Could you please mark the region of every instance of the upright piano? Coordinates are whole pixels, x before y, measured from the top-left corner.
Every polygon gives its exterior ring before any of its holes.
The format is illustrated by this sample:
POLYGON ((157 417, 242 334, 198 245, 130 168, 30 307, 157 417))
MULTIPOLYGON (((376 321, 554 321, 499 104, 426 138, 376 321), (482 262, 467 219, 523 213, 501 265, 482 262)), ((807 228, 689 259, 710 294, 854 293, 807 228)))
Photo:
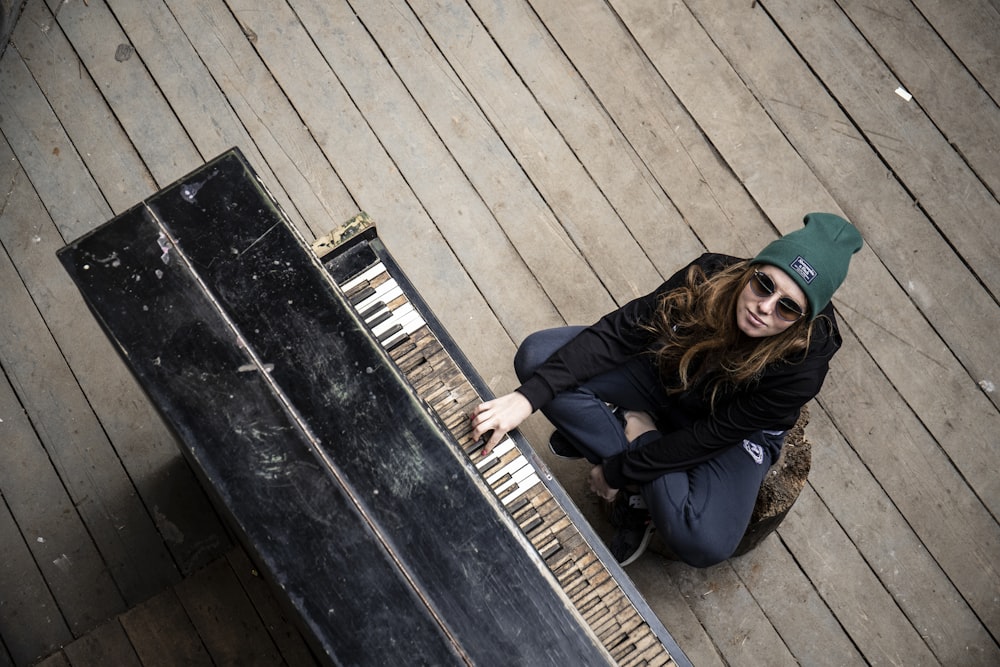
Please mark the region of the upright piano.
POLYGON ((110 339, 177 437, 184 455, 296 622, 320 662, 336 665, 687 665, 688 660, 528 443, 515 431, 486 458, 472 439, 467 414, 491 393, 400 270, 364 215, 312 246, 305 243, 238 150, 234 148, 59 251, 59 257, 110 339))

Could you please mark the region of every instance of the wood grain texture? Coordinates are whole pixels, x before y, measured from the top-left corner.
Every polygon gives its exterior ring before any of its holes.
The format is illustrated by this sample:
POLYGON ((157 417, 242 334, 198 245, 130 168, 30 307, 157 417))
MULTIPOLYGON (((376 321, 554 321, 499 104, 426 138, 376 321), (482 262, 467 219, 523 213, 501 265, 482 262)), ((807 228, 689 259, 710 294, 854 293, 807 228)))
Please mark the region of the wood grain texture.
MULTIPOLYGON (((281 660, 296 665, 306 654, 213 511, 166 428, 53 260, 53 252, 233 144, 239 144, 306 239, 320 235, 365 209, 394 256, 495 393, 518 386, 510 362, 522 337, 548 325, 587 323, 652 286, 703 249, 748 256, 816 209, 843 214, 859 226, 867 242, 834 300, 846 339, 806 429, 814 447, 808 494, 777 532, 749 555, 709 571, 693 571, 648 554, 628 571, 696 665, 885 662, 993 665, 1000 660, 999 552, 1000 440, 996 218, 1000 185, 1000 17, 996 0, 730 1, 581 0, 439 1, 192 0, 29 2, 0 61, 0 299, 0 368, 7 397, 0 408, 5 447, 1 481, 5 567, 0 577, 0 665, 25 664, 65 643, 45 664, 78 664, 119 641, 115 618, 142 664, 161 664, 171 650, 194 665, 213 656, 198 632, 229 632, 191 623, 174 587, 211 562, 222 587, 203 577, 203 609, 234 605, 233 619, 258 613, 281 660), (67 582, 53 563, 65 553, 95 578, 67 582), (14 637, 11 611, 45 621, 14 637)), ((586 466, 554 459, 545 448, 550 426, 536 415, 522 429, 589 517, 599 513, 586 488, 586 466)))

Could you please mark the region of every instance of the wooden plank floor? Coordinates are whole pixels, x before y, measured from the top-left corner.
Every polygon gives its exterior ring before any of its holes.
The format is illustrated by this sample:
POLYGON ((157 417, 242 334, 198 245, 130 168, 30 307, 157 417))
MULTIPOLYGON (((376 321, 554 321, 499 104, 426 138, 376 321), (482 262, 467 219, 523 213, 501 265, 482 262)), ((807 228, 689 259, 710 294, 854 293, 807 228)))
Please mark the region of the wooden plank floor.
MULTIPOLYGON (((54 256, 56 250, 233 145, 241 147, 304 236, 313 239, 363 209, 374 217, 390 250, 495 393, 516 386, 510 363, 517 343, 536 328, 588 322, 647 290, 704 249, 747 256, 816 209, 841 213, 857 224, 867 241, 835 302, 846 338, 806 431, 814 445, 811 481, 778 532, 743 558, 700 571, 647 554, 628 571, 695 665, 1000 664, 1000 342, 1000 10, 995 0, 515 0, 144 0, 28 0, 0 67, 0 665, 311 664, 303 642, 212 509, 166 429, 93 320, 54 256)), ((583 482, 585 467, 552 462, 552 467, 586 512, 594 511, 583 482)), ((536 415, 523 429, 534 444, 544 445, 549 427, 536 415)))

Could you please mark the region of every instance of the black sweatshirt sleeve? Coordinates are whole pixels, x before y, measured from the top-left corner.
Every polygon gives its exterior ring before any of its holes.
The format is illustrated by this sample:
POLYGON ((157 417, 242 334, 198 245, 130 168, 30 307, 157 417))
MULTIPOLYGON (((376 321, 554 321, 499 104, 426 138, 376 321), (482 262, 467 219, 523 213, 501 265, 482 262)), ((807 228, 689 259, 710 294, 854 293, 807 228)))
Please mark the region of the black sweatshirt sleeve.
POLYGON ((652 341, 652 334, 644 327, 650 324, 662 295, 684 284, 688 270, 692 264, 698 264, 709 273, 738 259, 723 255, 704 254, 692 263, 678 271, 651 293, 637 298, 603 317, 598 322, 584 330, 557 352, 516 390, 529 400, 533 410, 537 410, 559 393, 576 387, 590 378, 620 365, 635 355, 648 349, 652 341))

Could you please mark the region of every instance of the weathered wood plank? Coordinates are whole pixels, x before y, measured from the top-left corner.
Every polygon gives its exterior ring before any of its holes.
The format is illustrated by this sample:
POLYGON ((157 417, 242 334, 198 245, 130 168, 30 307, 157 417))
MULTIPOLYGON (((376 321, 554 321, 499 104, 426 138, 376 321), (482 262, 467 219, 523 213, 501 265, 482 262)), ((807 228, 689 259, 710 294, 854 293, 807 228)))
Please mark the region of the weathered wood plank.
POLYGON ((995 556, 1000 550, 1000 530, 995 519, 984 507, 915 414, 898 403, 894 387, 857 345, 846 345, 835 358, 820 399, 844 436, 874 475, 930 553, 964 597, 988 630, 995 633, 1000 619, 1000 606, 994 593, 1000 586, 1000 572, 995 556))
MULTIPOLYGON (((707 249, 737 256, 749 256, 774 238, 774 231, 736 176, 724 162, 608 5, 603 2, 574 3, 572 11, 567 11, 564 0, 530 0, 532 5, 558 43, 638 154, 638 159, 648 168, 707 249)), ((682 257, 672 268, 682 267, 691 257, 682 257)))
MULTIPOLYGON (((108 5, 142 60, 203 159, 209 159, 235 146, 239 146, 272 194, 298 229, 308 237, 318 232, 306 226, 296 202, 292 201, 276 179, 272 171, 204 63, 195 51, 166 5, 161 2, 134 2, 118 0, 109 0, 108 5)), ((321 216, 316 222, 322 226, 324 222, 321 216)), ((306 199, 303 204, 311 203, 312 199, 306 199)), ((314 219, 318 211, 311 211, 314 219)))
POLYGON ((494 3, 472 0, 471 7, 511 64, 540 107, 551 120, 593 180, 595 188, 604 195, 661 276, 666 276, 704 251, 704 246, 685 223, 675 206, 639 158, 622 133, 564 54, 530 6, 523 2, 494 3))
POLYGON ((841 528, 825 508, 811 487, 807 484, 780 529, 781 538, 789 543, 799 562, 814 581, 819 592, 830 606, 869 664, 934 665, 938 662, 914 627, 902 613, 841 528), (878 623, 871 623, 872 618, 878 619, 878 623))
MULTIPOLYGON (((61 243, 23 172, 18 172, 11 190, 7 210, 0 219, 0 242, 5 250, 2 269, 6 282, 13 286, 28 283, 28 289, 0 291, 4 312, 17 313, 0 332, 0 351, 8 378, 16 390, 61 481, 65 487, 126 603, 135 603, 149 597, 180 578, 176 568, 156 528, 64 357, 32 300, 28 290, 37 289, 40 272, 58 279, 52 250, 61 243), (35 267, 19 275, 16 267, 35 267)), ((10 153, 4 142, 0 146, 0 160, 10 153)), ((66 281, 55 280, 51 283, 69 291, 66 281)))
POLYGON ((932 555, 923 547, 918 536, 887 495, 880 482, 863 463, 831 421, 826 410, 812 409, 808 434, 815 443, 810 482, 817 495, 830 510, 884 587, 888 590, 942 664, 993 665, 1000 663, 1000 649, 932 555))
POLYGON ((62 651, 59 651, 44 659, 37 663, 36 667, 72 667, 68 659, 62 651))
POLYGON ((565 139, 540 107, 490 35, 466 5, 450 5, 446 8, 433 0, 410 3, 414 11, 499 134, 518 158, 522 166, 557 216, 561 224, 599 275, 617 303, 621 304, 656 287, 662 278, 573 152, 565 139))
MULTIPOLYGON (((381 49, 435 131, 484 201, 506 236, 565 321, 588 322, 595 317, 594 313, 613 308, 613 303, 605 289, 589 270, 578 250, 560 227, 554 216, 508 149, 465 90, 456 80, 456 76, 412 14, 407 17, 408 8, 360 2, 357 6, 359 25, 347 3, 295 2, 296 10, 307 24, 327 26, 327 21, 349 35, 336 62, 343 62, 351 51, 368 40, 365 27, 379 44, 370 47, 381 49), (568 273, 579 279, 571 283, 564 280, 568 273)), ((529 328, 562 324, 547 311, 530 313, 526 308, 521 317, 532 316, 529 328)), ((472 244, 490 247, 484 238, 472 244)), ((477 262, 466 263, 470 270, 477 270, 477 262)))
POLYGON ((144 667, 169 667, 175 665, 210 666, 215 664, 210 657, 196 630, 172 588, 122 614, 119 620, 144 667))
POLYGON ((1000 31, 1000 9, 994 0, 969 0, 957 3, 946 0, 914 0, 914 4, 933 26, 996 102, 1000 103, 1000 41, 996 38, 1000 31))
MULTIPOLYGON (((79 634, 124 608, 125 603, 115 585, 87 528, 57 472, 53 459, 58 460, 58 449, 50 456, 36 431, 45 428, 44 420, 33 426, 25 409, 24 401, 17 397, 9 379, 23 359, 30 364, 38 363, 25 348, 40 329, 45 336, 44 325, 38 325, 39 315, 11 261, 4 242, 0 251, 0 275, 6 288, 0 292, 3 310, 10 318, 4 329, 4 344, 0 353, 4 374, 0 388, 4 431, 8 434, 0 451, 0 490, 59 607, 47 609, 47 615, 62 615, 73 633, 79 634)), ((0 231, 6 231, 13 225, 12 218, 24 214, 23 197, 32 192, 17 164, 10 159, 10 150, 6 142, 0 142, 0 163, 3 173, 0 179, 8 190, 0 221, 0 231)), ((111 516, 103 515, 98 506, 90 506, 96 512, 89 518, 114 531, 111 516)), ((58 410, 63 407, 53 401, 47 409, 58 410)), ((44 594, 37 603, 46 605, 44 594)), ((59 447, 62 443, 52 441, 51 446, 59 447)), ((77 499, 85 504, 86 494, 77 499)))
MULTIPOLYGON (((843 179, 859 198, 880 194, 876 188, 863 189, 860 182, 840 176, 843 167, 834 163, 841 157, 871 153, 871 146, 944 236, 939 248, 952 246, 973 273, 973 280, 962 282, 977 291, 976 278, 983 283, 995 299, 1000 296, 1000 239, 995 222, 1000 219, 1000 205, 919 104, 905 100, 894 92, 899 85, 897 76, 883 61, 833 0, 811 0, 807 3, 784 0, 768 0, 761 3, 783 34, 797 45, 797 50, 833 98, 828 105, 816 97, 811 106, 805 106, 807 87, 800 87, 801 93, 777 97, 767 106, 786 108, 778 123, 793 130, 790 134, 797 145, 807 147, 802 154, 835 194, 846 191, 836 181, 843 179), (859 146, 852 127, 838 125, 848 122, 860 130, 868 144, 859 146), (837 104, 849 118, 824 118, 837 104), (817 128, 824 128, 830 141, 818 140, 817 128), (855 150, 848 152, 843 144, 850 141, 855 150)), ((1000 128, 1000 110, 988 99, 989 109, 980 114, 990 118, 994 127, 1000 128)), ((969 110, 970 121, 976 122, 971 99, 954 96, 956 103, 969 110)), ((759 84, 764 95, 777 95, 776 85, 759 84)), ((1000 137, 996 137, 992 156, 1000 161, 1000 137)), ((947 73, 935 67, 935 79, 945 77, 947 73)), ((991 124, 984 124, 979 130, 988 134, 991 124)))
POLYGON ((222 557, 180 583, 175 589, 177 595, 212 659, 215 664, 250 665, 277 665, 283 663, 276 647, 262 624, 260 619, 226 559, 222 557))
MULTIPOLYGON (((4 499, 57 604, 55 608, 47 606, 45 595, 31 602, 42 606, 42 612, 26 608, 25 614, 42 613, 58 626, 62 617, 73 634, 81 634, 126 607, 84 525, 15 394, 5 377, 0 385, 0 411, 4 416, 5 447, 0 448, 0 486, 4 491, 4 499)), ((5 277, 12 277, 4 252, 2 269, 5 277)), ((32 647, 35 651, 43 648, 44 644, 32 647)), ((23 574, 30 577, 30 570, 23 574)))
MULTIPOLYGON (((359 208, 333 170, 314 139, 254 49, 257 35, 239 24, 225 5, 219 2, 208 3, 191 0, 167 0, 170 10, 204 63, 255 144, 268 168, 272 170, 296 208, 300 211, 313 236, 322 236, 357 212, 359 208)), ((251 159, 256 169, 258 163, 251 159)))
MULTIPOLYGON (((59 121, 77 154, 84 163, 112 211, 121 211, 137 202, 144 195, 156 189, 154 180, 133 147, 111 108, 84 69, 82 64, 44 2, 34 2, 25 6, 24 21, 19 24, 15 34, 17 49, 59 121)), ((52 146, 53 155, 61 156, 66 147, 60 141, 52 146)), ((103 216, 89 221, 93 223, 102 221, 103 216)))
POLYGON ((110 217, 111 211, 80 158, 16 49, 8 49, 0 61, 0 97, 4 104, 0 120, 0 128, 23 169, 42 198, 49 216, 60 224, 64 235, 72 237, 83 234, 110 217))
POLYGON ((84 3, 68 3, 61 0, 46 0, 57 22, 71 43, 86 69, 99 88, 157 183, 166 185, 199 166, 203 161, 185 130, 154 81, 142 59, 134 54, 134 48, 103 0, 84 3), (126 50, 118 51, 123 44, 126 50))
POLYGON ((63 652, 74 667, 82 667, 104 665, 119 667, 141 667, 141 663, 126 634, 119 621, 115 618, 103 624, 83 637, 64 647, 63 652))
POLYGON ((302 636, 284 611, 286 603, 275 598, 274 590, 263 578, 242 548, 230 550, 226 557, 241 585, 250 598, 268 633, 280 652, 282 659, 289 665, 296 667, 307 667, 311 665, 318 664, 302 636))
MULTIPOLYGON (((28 664, 48 654, 60 646, 72 640, 73 636, 46 584, 43 574, 34 560, 28 536, 22 535, 6 502, 0 502, 0 542, 3 546, 0 562, 0 587, 3 603, 0 607, 0 665, 28 664)), ((18 417, 16 411, 20 410, 6 381, 1 380, 0 388, 0 432, 5 443, 25 439, 16 431, 26 431, 29 427, 23 417, 18 417)))
POLYGON ((851 638, 845 631, 839 620, 816 590, 814 583, 798 563, 795 556, 775 533, 756 547, 753 553, 733 560, 733 569, 761 607, 799 664, 816 666, 827 665, 831 667, 848 664, 863 664, 864 660, 851 638))
POLYGON ((706 569, 693 569, 679 562, 667 562, 664 568, 691 606, 694 612, 710 634, 716 647, 728 664, 771 666, 799 664, 750 592, 737 575, 731 563, 725 563, 706 569))
POLYGON ((994 101, 933 28, 909 0, 880 0, 862 3, 855 0, 845 0, 839 5, 900 80, 908 92, 914 95, 916 101, 991 190, 994 196, 1000 195, 1000 114, 994 101))
POLYGON ((545 295, 481 197, 474 189, 421 110, 367 32, 352 20, 353 13, 344 3, 325 7, 322 17, 316 13, 316 5, 309 11, 296 14, 327 61, 334 64, 337 78, 364 117, 437 227, 448 240, 455 254, 510 336, 518 340, 532 332, 532 324, 525 321, 525 314, 544 319, 554 325, 563 323, 549 298, 545 295), (494 279, 498 274, 507 276, 503 282, 494 279))
POLYGON ((286 4, 266 10, 256 2, 246 5, 234 1, 231 6, 237 19, 257 36, 257 49, 280 85, 286 90, 297 111, 311 127, 324 153, 355 199, 378 223, 381 237, 432 308, 468 355, 483 377, 495 387, 499 383, 511 386, 509 363, 514 351, 509 338, 422 205, 318 51, 286 4))

